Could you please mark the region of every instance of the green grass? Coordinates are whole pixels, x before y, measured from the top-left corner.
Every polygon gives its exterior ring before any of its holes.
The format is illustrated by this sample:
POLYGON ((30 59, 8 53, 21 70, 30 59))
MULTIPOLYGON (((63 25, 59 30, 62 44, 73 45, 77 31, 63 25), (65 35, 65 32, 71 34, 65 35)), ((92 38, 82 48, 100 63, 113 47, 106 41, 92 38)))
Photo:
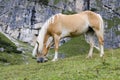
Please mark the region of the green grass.
POLYGON ((0 48, 4 48, 5 50, 5 52, 10 53, 14 53, 12 52, 19 53, 21 52, 17 51, 17 48, 15 44, 13 43, 1 33, 0 34, 0 48))
MULTIPOLYGON (((54 0, 54 3, 55 5, 59 3, 61 0, 54 0)), ((67 3, 68 0, 63 0, 61 1, 67 3)))
POLYGON ((19 64, 23 62, 23 56, 19 53, 21 53, 21 51, 17 51, 17 48, 15 44, 13 43, 1 33, 0 34, 0 48, 4 48, 4 52, 0 52, 0 66, 3 65, 7 65, 11 64, 11 65, 15 64, 19 64))
MULTIPOLYGON (((81 55, 86 55, 88 52, 89 46, 90 45, 86 43, 83 36, 79 37, 72 38, 69 42, 64 44, 63 46, 59 47, 59 53, 65 54, 66 57, 76 56, 81 55)), ((50 53, 54 53, 54 52, 53 48, 50 52, 50 53)))
MULTIPOLYGON (((59 52, 66 55, 64 59, 59 59, 58 61, 54 62, 53 63, 50 59, 48 62, 44 63, 36 63, 36 60, 29 58, 28 59, 28 64, 15 65, 1 66, 0 69, 0 80, 120 80, 120 50, 118 49, 113 49, 115 50, 110 49, 106 49, 105 52, 105 56, 102 58, 99 57, 99 52, 95 50, 92 59, 86 59, 87 54, 88 52, 89 46, 84 40, 83 36, 75 38, 74 38, 70 41, 62 46, 60 48, 59 52)), ((49 53, 52 54, 54 51, 52 48, 49 53)), ((29 53, 31 52, 27 53, 25 54, 31 54, 29 53)))

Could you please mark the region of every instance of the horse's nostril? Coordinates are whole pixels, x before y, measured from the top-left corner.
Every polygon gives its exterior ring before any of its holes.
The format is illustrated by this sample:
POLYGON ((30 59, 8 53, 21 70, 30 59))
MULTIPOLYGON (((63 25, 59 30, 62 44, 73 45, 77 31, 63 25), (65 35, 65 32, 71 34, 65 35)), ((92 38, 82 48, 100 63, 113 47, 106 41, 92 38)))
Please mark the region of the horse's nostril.
POLYGON ((44 58, 40 58, 36 61, 39 63, 43 63, 44 62, 44 58))
POLYGON ((37 59, 37 63, 40 63, 39 59, 38 61, 37 59))
POLYGON ((44 58, 40 58, 40 62, 43 63, 44 62, 44 58))

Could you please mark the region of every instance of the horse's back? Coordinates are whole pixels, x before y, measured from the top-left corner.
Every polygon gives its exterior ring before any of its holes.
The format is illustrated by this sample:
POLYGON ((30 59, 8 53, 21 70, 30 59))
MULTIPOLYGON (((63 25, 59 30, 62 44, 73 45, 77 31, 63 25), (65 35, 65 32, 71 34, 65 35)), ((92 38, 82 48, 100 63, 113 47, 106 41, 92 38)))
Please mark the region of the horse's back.
POLYGON ((83 25, 87 23, 88 23, 88 19, 86 14, 76 14, 68 15, 62 14, 61 17, 61 22, 63 25, 63 26, 71 28, 78 27, 81 25, 83 25))
POLYGON ((60 34, 62 33, 62 31, 66 32, 66 29, 68 33, 75 33, 80 34, 86 32, 88 29, 90 25, 92 29, 93 28, 98 29, 100 28, 99 23, 100 25, 100 18, 97 13, 90 11, 84 11, 77 14, 69 15, 62 14, 58 14, 54 16, 54 23, 51 24, 49 28, 49 31, 52 32, 56 33, 56 32, 60 34))

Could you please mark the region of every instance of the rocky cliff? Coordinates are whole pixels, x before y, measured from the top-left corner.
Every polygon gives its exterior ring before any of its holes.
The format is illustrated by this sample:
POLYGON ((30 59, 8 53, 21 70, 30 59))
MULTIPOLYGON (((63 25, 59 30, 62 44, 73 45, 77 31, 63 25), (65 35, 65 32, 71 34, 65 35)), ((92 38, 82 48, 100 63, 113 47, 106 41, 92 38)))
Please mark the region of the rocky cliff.
POLYGON ((120 47, 120 0, 91 0, 90 5, 91 10, 94 10, 100 14, 101 14, 104 20, 105 24, 105 47, 108 48, 116 48, 120 47))
POLYGON ((108 48, 116 48, 120 47, 120 11, 120 7, 119 0, 0 0, 0 31, 1 31, 16 39, 33 44, 37 34, 38 34, 39 30, 43 24, 50 16, 55 14, 58 13, 72 14, 75 13, 85 10, 89 9, 94 11, 102 15, 104 19, 105 23, 105 47, 108 48))

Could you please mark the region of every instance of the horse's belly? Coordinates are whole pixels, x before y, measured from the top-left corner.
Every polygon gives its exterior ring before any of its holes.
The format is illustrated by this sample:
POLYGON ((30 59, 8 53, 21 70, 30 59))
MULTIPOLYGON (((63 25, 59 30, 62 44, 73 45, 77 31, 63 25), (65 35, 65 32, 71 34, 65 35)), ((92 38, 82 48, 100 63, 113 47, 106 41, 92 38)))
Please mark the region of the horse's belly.
POLYGON ((74 26, 74 28, 69 28, 71 29, 65 28, 63 28, 62 31, 61 37, 72 36, 79 36, 79 35, 84 33, 88 31, 88 27, 90 26, 86 25, 83 25, 85 26, 74 26))
POLYGON ((70 31, 69 30, 64 28, 63 30, 62 28, 62 32, 61 37, 71 36, 70 35, 70 31))
POLYGON ((88 26, 84 26, 80 27, 77 27, 76 30, 75 30, 69 34, 72 36, 78 36, 88 31, 88 26))
POLYGON ((87 32, 89 27, 88 25, 84 25, 86 26, 79 27, 78 32, 79 33, 81 34, 87 32))

